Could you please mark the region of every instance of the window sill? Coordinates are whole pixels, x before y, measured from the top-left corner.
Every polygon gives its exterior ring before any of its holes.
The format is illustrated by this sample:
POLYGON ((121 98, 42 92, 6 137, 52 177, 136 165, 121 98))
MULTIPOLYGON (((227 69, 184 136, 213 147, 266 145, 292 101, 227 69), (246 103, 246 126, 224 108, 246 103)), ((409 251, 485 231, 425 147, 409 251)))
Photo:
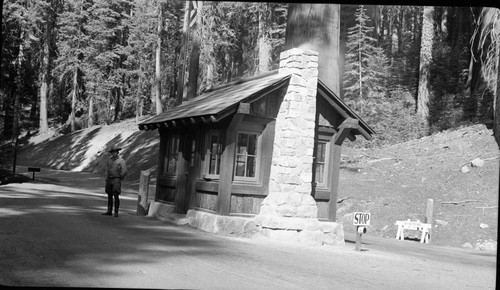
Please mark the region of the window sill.
POLYGON ((215 182, 219 182, 220 178, 219 176, 203 176, 201 179, 201 180, 209 182, 213 181, 215 182))

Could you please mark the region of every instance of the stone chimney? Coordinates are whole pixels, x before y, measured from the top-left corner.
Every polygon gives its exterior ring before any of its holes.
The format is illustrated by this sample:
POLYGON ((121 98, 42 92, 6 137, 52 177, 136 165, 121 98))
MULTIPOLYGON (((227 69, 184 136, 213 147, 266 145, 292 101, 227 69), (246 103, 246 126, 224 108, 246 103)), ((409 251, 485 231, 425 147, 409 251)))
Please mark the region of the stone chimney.
POLYGON ((318 53, 311 51, 305 51, 298 49, 292 49, 281 53, 279 73, 292 74, 287 91, 280 108, 276 121, 275 133, 269 189, 269 195, 261 206, 261 213, 288 217, 317 218, 317 206, 311 195, 312 167, 313 158, 316 103, 316 91, 318 76, 318 53))
POLYGON ((317 217, 318 208, 314 199, 311 195, 312 187, 312 173, 315 127, 317 86, 318 78, 318 52, 294 48, 281 53, 279 73, 292 74, 286 94, 282 102, 276 119, 275 134, 268 196, 262 202, 260 212, 255 218, 255 223, 265 236, 274 239, 299 242, 309 244, 322 244, 324 240, 324 232, 317 217))

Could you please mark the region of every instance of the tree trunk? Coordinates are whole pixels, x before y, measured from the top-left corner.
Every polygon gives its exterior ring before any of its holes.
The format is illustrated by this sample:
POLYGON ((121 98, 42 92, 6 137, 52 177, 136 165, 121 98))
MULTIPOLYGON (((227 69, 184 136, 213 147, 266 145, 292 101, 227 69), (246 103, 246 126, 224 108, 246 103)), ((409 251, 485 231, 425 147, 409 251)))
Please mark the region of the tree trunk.
POLYGON ((442 7, 442 13, 441 18, 440 29, 442 36, 442 40, 446 39, 448 32, 448 8, 446 7, 442 7))
MULTIPOLYGON (((500 88, 500 39, 496 39, 496 41, 492 44, 496 46, 494 47, 495 55, 493 61, 495 62, 493 72, 495 74, 496 84, 492 87, 493 99, 493 113, 494 111, 493 120, 493 133, 498 146, 500 147, 500 88)), ((497 33, 497 38, 498 36, 498 30, 497 33)))
POLYGON ((196 13, 195 20, 189 25, 192 25, 192 34, 191 53, 190 57, 188 78, 187 91, 187 99, 194 99, 197 95, 198 85, 199 65, 200 53, 199 36, 200 32, 198 28, 200 22, 200 18, 202 6, 202 1, 198 1, 198 7, 195 7, 196 13))
POLYGON ((121 92, 122 92, 120 88, 114 88, 115 100, 114 118, 113 122, 117 122, 119 120, 120 110, 121 96, 121 92))
MULTIPOLYGON (((3 37, 0 37, 0 63, 3 63, 3 37)), ((3 5, 4 1, 2 0, 0 0, 0 15, 3 15, 3 5)), ((0 73, 0 83, 3 83, 3 75, 4 74, 0 73)), ((3 31, 3 26, 2 29, 3 31)))
POLYGON ((405 30, 405 19, 404 14, 405 8, 402 6, 398 6, 399 8, 399 19, 397 27, 398 43, 398 51, 396 52, 401 53, 402 51, 403 31, 404 28, 405 30))
POLYGON ((163 28, 163 14, 162 3, 159 3, 158 12, 158 20, 157 37, 156 60, 155 83, 155 88, 154 99, 153 103, 155 104, 156 112, 156 116, 162 112, 161 95, 161 35, 163 28))
MULTIPOLYGON (((52 35, 52 13, 50 12, 53 8, 49 7, 47 12, 46 27, 43 51, 42 62, 41 67, 42 71, 40 93, 40 116, 39 121, 40 133, 44 134, 48 132, 47 99, 49 94, 50 73, 51 59, 50 50, 50 46, 52 35)), ((52 3, 49 5, 52 6, 52 3)))
MULTIPOLYGON (((142 118, 142 106, 141 102, 142 98, 142 78, 143 77, 139 76, 138 83, 138 88, 136 96, 136 123, 138 123, 140 118, 141 116, 142 118)), ((140 67, 140 71, 142 69, 141 65, 140 67)))
POLYGON ((199 63, 200 53, 199 40, 198 31, 195 29, 193 29, 192 39, 191 46, 192 44, 191 52, 189 60, 189 68, 187 88, 187 100, 195 98, 197 94, 198 85, 199 63))
POLYGON ((187 48, 189 35, 189 31, 190 27, 189 24, 191 8, 190 1, 186 1, 185 8, 184 20, 182 34, 181 51, 179 55, 179 67, 177 79, 177 90, 176 105, 182 104, 184 96, 185 76, 186 66, 187 48))
POLYGON ((76 105, 78 86, 78 68, 76 67, 74 68, 73 79, 73 84, 71 100, 71 112, 70 116, 71 132, 73 132, 76 130, 75 117, 76 109, 76 105))
POLYGON ((15 89, 11 91, 14 97, 13 112, 12 134, 13 142, 16 140, 19 133, 20 105, 19 107, 20 99, 20 89, 22 85, 22 65, 24 57, 24 47, 23 43, 25 32, 24 34, 24 30, 21 34, 21 43, 19 46, 19 50, 17 60, 17 72, 15 89))
POLYGON ((496 61, 496 71, 497 77, 496 88, 493 98, 494 96, 493 105, 494 110, 493 125, 493 131, 495 139, 500 149, 500 43, 497 43, 497 47, 496 50, 497 54, 496 61))
POLYGON ((210 89, 213 87, 214 81, 214 73, 215 63, 212 55, 209 55, 207 60, 206 79, 206 89, 210 89))
POLYGON ((272 48, 269 42, 269 28, 270 18, 269 3, 260 3, 259 15, 258 38, 258 57, 259 61, 258 68, 258 72, 260 73, 269 71, 270 69, 271 56, 272 48))
POLYGON ((93 126, 94 122, 93 115, 93 99, 94 99, 92 95, 89 97, 89 101, 88 118, 88 122, 87 127, 89 127, 93 126))
POLYGON ((433 28, 433 19, 434 7, 430 6, 425 6, 423 12, 423 23, 421 40, 420 59, 420 68, 417 107, 417 111, 426 129, 428 129, 429 123, 429 110, 430 82, 429 84, 430 76, 430 66, 432 59, 432 50, 434 33, 433 28))
POLYGON ((319 68, 319 78, 323 82, 338 96, 340 96, 339 59, 340 10, 340 4, 321 4, 299 3, 289 4, 287 25, 285 43, 285 50, 297 47, 304 49, 314 50, 319 53, 319 68))

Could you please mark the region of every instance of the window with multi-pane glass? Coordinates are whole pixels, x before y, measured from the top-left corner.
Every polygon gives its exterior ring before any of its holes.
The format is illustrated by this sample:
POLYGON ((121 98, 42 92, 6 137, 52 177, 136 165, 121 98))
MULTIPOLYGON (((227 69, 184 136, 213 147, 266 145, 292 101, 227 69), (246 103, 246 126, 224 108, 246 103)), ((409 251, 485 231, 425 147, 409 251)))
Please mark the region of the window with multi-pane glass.
POLYGON ((167 174, 175 174, 176 172, 177 166, 177 162, 179 147, 179 135, 171 135, 167 137, 167 139, 166 152, 164 162, 164 173, 167 174))
POLYGON ((208 138, 207 158, 208 162, 207 174, 213 176, 219 176, 220 172, 220 167, 222 151, 222 146, 223 144, 221 136, 221 132, 218 130, 209 131, 208 138))
POLYGON ((315 163, 315 178, 314 182, 316 183, 316 186, 323 187, 327 186, 326 185, 326 179, 327 169, 326 158, 328 143, 325 141, 318 141, 317 143, 315 163))
POLYGON ((257 155, 258 135, 251 133, 237 133, 237 143, 235 165, 235 177, 251 178, 255 178, 257 169, 257 155))

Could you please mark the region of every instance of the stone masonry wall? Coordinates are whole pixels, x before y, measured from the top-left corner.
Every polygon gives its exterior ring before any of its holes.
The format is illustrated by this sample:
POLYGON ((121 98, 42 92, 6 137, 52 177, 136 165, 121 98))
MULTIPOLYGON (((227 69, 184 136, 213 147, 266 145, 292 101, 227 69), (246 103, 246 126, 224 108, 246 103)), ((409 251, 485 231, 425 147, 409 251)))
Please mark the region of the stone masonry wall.
POLYGON ((312 167, 313 159, 316 101, 316 90, 318 78, 318 54, 313 51, 305 51, 295 48, 282 53, 280 60, 280 73, 293 73, 287 91, 280 108, 276 121, 275 136, 270 177, 269 194, 262 204, 260 214, 287 217, 310 218, 317 218, 317 208, 315 200, 311 196, 312 167))
POLYGON ((307 51, 295 48, 282 53, 280 57, 280 73, 292 74, 286 93, 280 107, 276 121, 269 189, 269 194, 262 202, 260 212, 254 219, 258 230, 270 239, 314 245, 320 245, 325 243, 325 232, 317 217, 318 208, 315 201, 311 195, 312 169, 313 159, 318 71, 318 54, 313 51, 307 51))

